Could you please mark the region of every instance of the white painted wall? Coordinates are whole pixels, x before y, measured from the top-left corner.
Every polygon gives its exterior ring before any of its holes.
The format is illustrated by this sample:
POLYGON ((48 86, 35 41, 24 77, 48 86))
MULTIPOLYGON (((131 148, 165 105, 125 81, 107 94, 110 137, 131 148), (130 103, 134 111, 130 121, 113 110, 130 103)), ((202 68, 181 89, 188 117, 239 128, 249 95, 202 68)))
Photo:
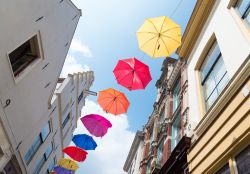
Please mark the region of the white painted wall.
POLYGON ((202 118, 201 111, 201 107, 199 103, 197 84, 197 80, 195 74, 195 67, 205 46, 214 32, 219 46, 223 57, 224 62, 230 78, 233 76, 248 56, 250 52, 249 32, 247 37, 246 32, 247 26, 240 20, 240 16, 234 16, 237 12, 234 8, 228 9, 229 0, 221 0, 216 2, 212 11, 191 53, 188 59, 187 67, 188 75, 188 90, 190 111, 189 114, 192 123, 193 121, 192 129, 194 129, 196 125, 202 118))
POLYGON ((44 152, 53 138, 58 139, 58 135, 59 131, 53 136, 54 130, 53 131, 39 149, 37 153, 33 158, 28 167, 19 158, 23 158, 29 148, 38 134, 49 119, 53 120, 54 128, 58 125, 58 118, 56 112, 49 116, 49 114, 53 107, 48 108, 48 103, 50 96, 54 92, 54 88, 56 84, 66 57, 71 41, 75 31, 81 12, 70 0, 65 0, 61 2, 57 0, 52 1, 48 0, 38 1, 40 0, 26 0, 20 1, 16 0, 10 1, 0 1, 0 19, 1 23, 0 32, 0 94, 1 107, 3 111, 0 115, 1 120, 3 124, 11 145, 12 153, 17 154, 17 157, 24 173, 33 173, 34 165, 44 152), (18 78, 14 78, 8 58, 8 54, 36 34, 38 34, 40 41, 41 58, 26 69, 18 78), (9 98, 11 101, 10 105, 4 108, 6 102, 9 98), (36 22, 39 17, 43 17, 40 21, 36 22), (47 64, 49 65, 44 69, 42 68, 47 64), (49 87, 45 87, 49 82, 49 87))

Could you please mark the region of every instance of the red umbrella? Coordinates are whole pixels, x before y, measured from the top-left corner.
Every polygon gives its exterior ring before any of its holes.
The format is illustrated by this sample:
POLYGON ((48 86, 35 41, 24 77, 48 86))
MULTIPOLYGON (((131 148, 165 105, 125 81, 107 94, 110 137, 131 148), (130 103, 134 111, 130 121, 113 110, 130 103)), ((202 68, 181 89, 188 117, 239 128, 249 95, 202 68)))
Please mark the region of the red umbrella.
POLYGON ((135 58, 131 58, 127 59, 119 60, 118 63, 113 71, 114 74, 118 83, 123 86, 131 90, 145 89, 145 88, 150 81, 152 80, 150 72, 148 66, 137 59, 135 58))
POLYGON ((63 149, 64 154, 65 153, 70 156, 70 157, 76 161, 81 162, 83 162, 85 160, 88 153, 84 150, 78 147, 74 146, 70 146, 63 149))

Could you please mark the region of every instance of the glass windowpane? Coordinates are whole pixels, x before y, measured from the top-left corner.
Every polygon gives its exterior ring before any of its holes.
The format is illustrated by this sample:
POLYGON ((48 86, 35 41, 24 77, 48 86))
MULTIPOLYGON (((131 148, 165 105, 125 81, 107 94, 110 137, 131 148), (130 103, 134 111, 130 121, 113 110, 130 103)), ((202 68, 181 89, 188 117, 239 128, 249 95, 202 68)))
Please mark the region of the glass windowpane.
POLYGON ((161 165, 161 162, 163 154, 164 140, 165 139, 161 140, 161 141, 158 147, 157 152, 157 163, 161 165))
POLYGON ((227 72, 226 74, 224 74, 223 78, 222 78, 217 87, 219 95, 221 93, 228 83, 229 81, 229 77, 227 72))
POLYGON ((52 142, 45 152, 45 156, 46 160, 47 160, 52 152, 53 149, 52 142))
POLYGON ((215 101, 217 99, 218 95, 217 90, 214 90, 212 94, 210 96, 206 102, 207 106, 207 109, 209 109, 215 101))
POLYGON ((213 74, 216 84, 220 83, 219 82, 227 71, 226 70, 225 65, 224 67, 224 62, 222 58, 220 58, 217 62, 215 66, 214 65, 213 74))
POLYGON ((37 163, 34 171, 33 174, 38 174, 43 166, 46 160, 45 159, 43 155, 42 157, 37 163))
POLYGON ((179 79, 173 90, 173 112, 175 112, 175 111, 178 107, 180 103, 180 89, 181 91, 180 86, 180 81, 179 79))
POLYGON ((249 2, 249 0, 238 0, 237 4, 236 5, 236 6, 238 9, 241 15, 243 15, 247 9, 249 2))
POLYGON ((249 169, 250 165, 250 146, 247 147, 247 148, 243 150, 240 154, 236 156, 235 160, 237 165, 238 173, 239 174, 250 174, 250 169, 249 171, 250 167, 249 169))
POLYGON ((203 82, 204 78, 208 75, 209 71, 212 67, 214 63, 218 57, 219 53, 220 55, 220 50, 218 45, 216 41, 214 44, 215 45, 213 45, 208 53, 209 54, 205 57, 207 57, 204 62, 202 66, 201 71, 202 80, 203 82))
POLYGON ((48 136, 50 132, 50 128, 49 121, 43 128, 41 132, 41 136, 44 143, 45 140, 48 136))
POLYGON ((204 82, 204 87, 205 99, 207 100, 210 96, 214 90, 216 86, 215 80, 214 79, 212 75, 210 75, 207 79, 205 83, 204 82))
POLYGON ((227 164, 220 169, 220 170, 215 173, 216 174, 230 174, 230 169, 228 164, 227 164))

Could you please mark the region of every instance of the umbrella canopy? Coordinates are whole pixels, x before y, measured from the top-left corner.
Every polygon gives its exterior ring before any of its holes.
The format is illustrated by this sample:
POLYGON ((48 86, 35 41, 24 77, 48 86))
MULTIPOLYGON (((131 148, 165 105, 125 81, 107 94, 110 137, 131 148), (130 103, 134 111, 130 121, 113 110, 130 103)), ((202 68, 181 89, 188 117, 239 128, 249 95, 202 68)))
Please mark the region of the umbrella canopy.
POLYGON ((53 169, 53 171, 57 174, 72 174, 72 171, 59 166, 55 166, 53 169))
POLYGON ((110 113, 116 115, 124 113, 126 113, 130 103, 129 102, 125 95, 123 93, 116 90, 112 88, 110 88, 99 92, 98 100, 97 100, 100 105, 103 109, 105 111, 108 113, 110 113))
POLYGON ((96 142, 94 140, 91 136, 84 134, 77 134, 76 136, 75 134, 72 140, 77 147, 87 150, 95 150, 95 149, 97 146, 96 142))
POLYGON ((107 132, 108 128, 112 127, 112 124, 105 118, 99 115, 95 114, 90 114, 81 118, 81 120, 83 124, 89 132, 93 135, 97 137, 103 137, 107 132))
POLYGON ((66 169, 74 171, 78 169, 79 167, 77 163, 71 159, 67 158, 60 158, 62 159, 58 160, 57 164, 61 167, 65 168, 66 169))
POLYGON ((85 160, 88 153, 84 150, 78 147, 74 146, 69 146, 63 149, 64 154, 65 153, 70 156, 70 157, 76 161, 81 162, 83 162, 85 160))
POLYGON ((150 81, 152 80, 150 72, 148 66, 137 59, 135 58, 131 58, 127 59, 119 60, 118 63, 113 71, 114 74, 118 83, 123 86, 131 90, 145 89, 145 88, 150 81))
POLYGON ((180 26, 167 17, 166 16, 163 16, 159 17, 146 19, 144 23, 139 29, 137 32, 137 36, 140 49, 146 53, 150 56, 154 58, 161 57, 167 57, 171 55, 181 44, 181 30, 180 26))

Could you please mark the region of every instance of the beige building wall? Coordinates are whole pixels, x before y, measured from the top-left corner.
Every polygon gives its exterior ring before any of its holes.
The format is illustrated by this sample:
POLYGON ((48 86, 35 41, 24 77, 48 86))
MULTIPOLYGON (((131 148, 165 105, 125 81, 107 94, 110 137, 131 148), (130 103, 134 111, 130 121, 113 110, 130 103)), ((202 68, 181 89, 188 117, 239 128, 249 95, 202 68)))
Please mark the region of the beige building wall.
POLYGON ((192 144, 188 155, 189 169, 192 174, 210 173, 214 173, 227 163, 229 164, 231 173, 237 173, 235 161, 235 156, 249 144, 250 124, 250 98, 249 100, 250 83, 249 79, 250 75, 250 62, 249 58, 250 50, 250 39, 249 24, 242 20, 238 11, 234 6, 236 1, 230 1, 226 0, 216 1, 202 0, 204 1, 198 1, 184 35, 184 41, 182 47, 177 51, 181 56, 187 60, 189 107, 190 118, 193 124, 190 126, 194 131, 192 138, 192 144), (200 69, 203 63, 207 53, 214 41, 217 41, 219 47, 221 52, 223 61, 230 80, 226 88, 220 94, 212 106, 206 110, 200 76, 200 69))

